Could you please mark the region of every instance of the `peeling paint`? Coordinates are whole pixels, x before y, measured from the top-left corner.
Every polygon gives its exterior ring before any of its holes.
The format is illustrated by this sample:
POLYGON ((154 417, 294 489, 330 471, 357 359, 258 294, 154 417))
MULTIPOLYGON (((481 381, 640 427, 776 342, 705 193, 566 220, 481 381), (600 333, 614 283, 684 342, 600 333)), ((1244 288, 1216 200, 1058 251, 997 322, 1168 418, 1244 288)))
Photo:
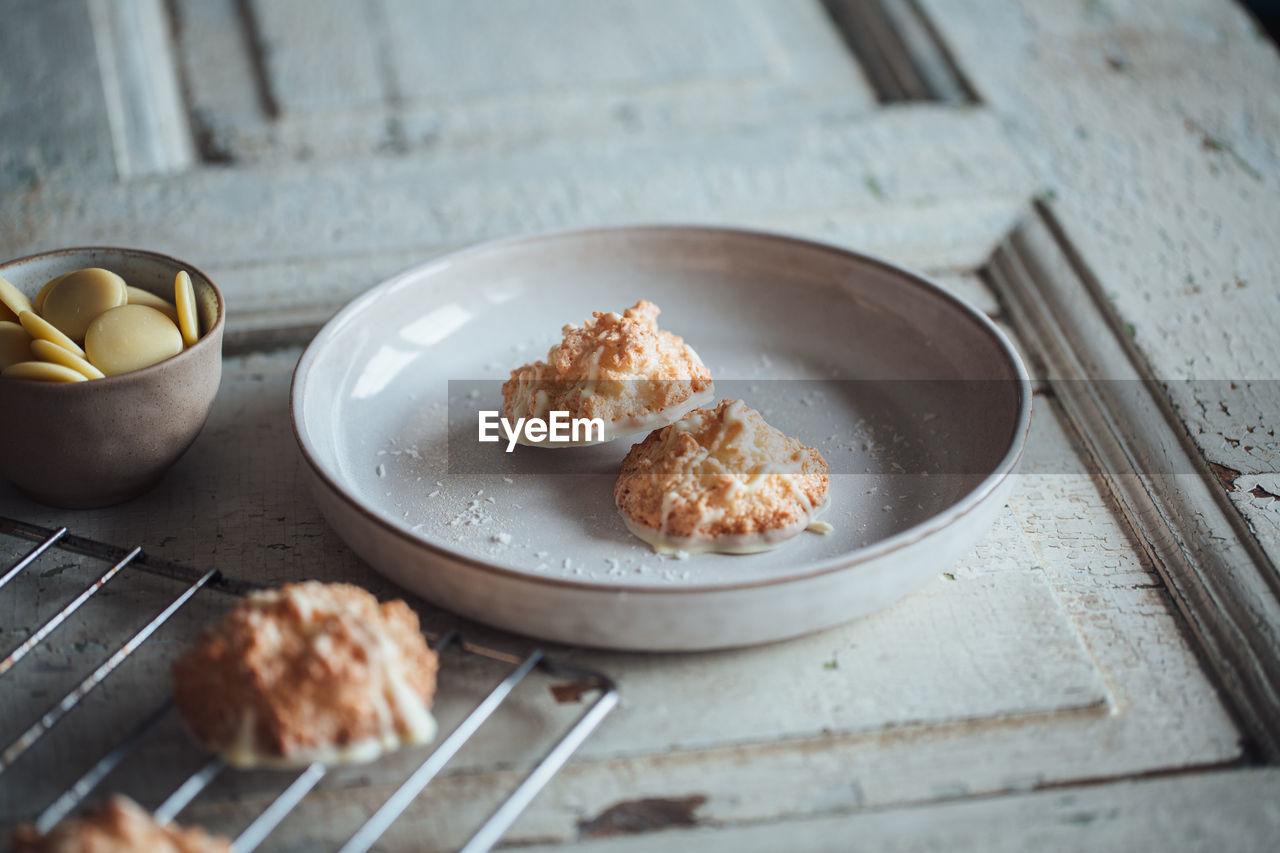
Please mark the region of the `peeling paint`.
POLYGON ((1232 491, 1236 480, 1240 477, 1242 472, 1214 462, 1209 462, 1208 464, 1223 487, 1228 491, 1232 491))
POLYGON ((650 798, 622 801, 608 807, 595 818, 578 822, 579 837, 584 839, 629 834, 640 834, 675 827, 694 827, 700 822, 695 813, 709 798, 701 793, 684 797, 668 798, 650 798))
POLYGON ((1255 485, 1248 493, 1255 498, 1262 499, 1269 499, 1273 501, 1280 500, 1280 496, 1265 489, 1259 485, 1255 485))
POLYGON ((580 702, 584 695, 598 688, 586 683, 571 682, 550 685, 549 689, 555 701, 561 704, 571 704, 580 702))

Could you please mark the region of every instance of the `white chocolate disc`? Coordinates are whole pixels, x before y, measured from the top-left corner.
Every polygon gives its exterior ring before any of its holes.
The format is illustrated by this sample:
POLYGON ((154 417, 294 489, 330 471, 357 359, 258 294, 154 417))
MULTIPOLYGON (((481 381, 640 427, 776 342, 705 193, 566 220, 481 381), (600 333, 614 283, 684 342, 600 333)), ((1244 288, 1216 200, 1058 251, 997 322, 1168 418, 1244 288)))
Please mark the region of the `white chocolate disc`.
POLYGON ((199 339, 199 333, 194 288, 189 274, 185 270, 179 272, 175 278, 175 303, 177 310, 178 324, 184 344, 189 347, 199 339))
POLYGON ((51 279, 45 283, 32 301, 34 311, 38 314, 42 314, 44 302, 50 290, 69 274, 63 274, 51 279))
POLYGON ((0 377, 53 382, 73 382, 88 381, 86 376, 68 367, 43 361, 26 361, 9 366, 0 372, 0 377))
POLYGON ((25 311, 32 311, 33 307, 26 295, 6 279, 0 276, 0 302, 11 312, 16 316, 20 316, 25 311))
POLYGON ((16 322, 0 321, 0 371, 16 363, 32 360, 32 354, 30 349, 31 337, 23 327, 16 322))
POLYGON ((178 323, 178 314, 175 306, 161 297, 143 289, 132 286, 127 286, 128 304, 138 304, 153 308, 160 311, 176 324, 178 323))
POLYGON ((123 278, 113 272, 99 268, 87 268, 67 274, 48 291, 40 315, 73 340, 82 341, 91 322, 105 311, 127 304, 127 289, 123 278))
POLYGON ((72 353, 57 345, 45 340, 33 340, 30 345, 30 352, 38 360, 67 367, 77 371, 89 379, 98 379, 105 378, 105 374, 81 357, 72 353))
POLYGON ((111 376, 142 368, 176 355, 183 350, 182 336, 177 327, 161 311, 142 305, 125 305, 105 311, 91 323, 86 333, 85 343, 88 360, 107 375, 111 376))
POLYGON ((44 339, 60 346, 77 355, 84 357, 86 352, 76 343, 47 321, 33 312, 25 311, 19 315, 19 320, 23 328, 35 339, 44 339))

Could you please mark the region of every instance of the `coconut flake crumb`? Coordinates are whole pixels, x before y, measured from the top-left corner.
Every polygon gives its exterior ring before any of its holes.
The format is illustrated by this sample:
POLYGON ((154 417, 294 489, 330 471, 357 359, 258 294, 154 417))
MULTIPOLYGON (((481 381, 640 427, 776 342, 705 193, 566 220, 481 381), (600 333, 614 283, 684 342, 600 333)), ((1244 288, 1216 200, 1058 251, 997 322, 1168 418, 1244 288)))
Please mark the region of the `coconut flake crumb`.
POLYGON ((380 464, 375 468, 376 475, 380 478, 386 477, 386 470, 385 465, 380 464))
POLYGON ((480 501, 472 500, 464 510, 447 523, 451 526, 461 526, 466 527, 479 526, 489 523, 492 519, 485 510, 480 501))
POLYGON ((514 484, 514 480, 508 477, 504 476, 503 475, 502 479, 504 483, 509 484, 514 484))
POLYGON ((491 541, 504 545, 508 545, 512 540, 512 535, 504 531, 493 535, 490 538, 491 541))

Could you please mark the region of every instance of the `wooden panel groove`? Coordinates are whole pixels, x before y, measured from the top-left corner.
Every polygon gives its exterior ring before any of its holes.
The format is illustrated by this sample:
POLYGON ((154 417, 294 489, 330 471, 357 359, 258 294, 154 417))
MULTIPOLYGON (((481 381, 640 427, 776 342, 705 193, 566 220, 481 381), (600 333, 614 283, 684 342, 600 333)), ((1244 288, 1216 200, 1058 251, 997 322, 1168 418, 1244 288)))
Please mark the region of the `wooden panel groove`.
POLYGON ((823 0, 823 5, 848 46, 860 62, 879 100, 883 103, 910 101, 973 102, 977 99, 967 80, 954 62, 949 51, 937 30, 913 0, 823 0))
POLYGON ((182 171, 195 164, 195 153, 180 92, 177 68, 173 54, 169 20, 161 0, 89 0, 88 9, 93 29, 105 102, 116 154, 117 170, 121 178, 182 171))
POLYGON ((1276 570, 1218 486, 1216 476, 1194 446, 1167 399, 1106 306, 1104 293, 1043 204, 1036 204, 1034 213, 999 248, 984 273, 1022 332, 1020 338, 1044 366, 1047 379, 1145 551, 1163 577, 1249 736, 1267 761, 1280 762, 1280 664, 1274 652, 1280 645, 1280 609, 1276 570))
POLYGON ((247 55, 261 106, 266 116, 273 119, 279 117, 280 113, 279 101, 274 91, 264 63, 265 46, 256 13, 251 0, 236 0, 236 10, 240 33, 249 49, 247 55))

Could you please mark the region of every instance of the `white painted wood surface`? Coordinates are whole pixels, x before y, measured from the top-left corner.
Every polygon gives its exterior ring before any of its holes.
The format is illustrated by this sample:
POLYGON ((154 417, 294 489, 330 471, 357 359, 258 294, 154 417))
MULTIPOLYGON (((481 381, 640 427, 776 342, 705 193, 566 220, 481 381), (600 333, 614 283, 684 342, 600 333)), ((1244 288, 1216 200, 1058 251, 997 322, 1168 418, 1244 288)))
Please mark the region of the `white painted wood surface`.
POLYGON ((910 111, 890 111, 834 127, 762 128, 750 134, 720 132, 683 135, 679 147, 650 138, 518 153, 491 159, 462 154, 211 169, 177 177, 91 186, 74 181, 47 180, 36 195, 25 190, 0 196, 5 246, 63 246, 69 242, 146 245, 188 260, 211 274, 228 296, 231 332, 285 322, 316 322, 383 277, 441 251, 508 234, 584 225, 639 221, 716 222, 800 232, 932 269, 970 268, 982 262, 1015 221, 1035 185, 991 117, 976 111, 929 107, 910 111), (939 136, 950 140, 946 156, 935 155, 939 136))
POLYGON ((1280 67, 1275 44, 1232 4, 1217 1, 1044 3, 924 0, 964 68, 1046 190, 1073 244, 1088 259, 1157 378, 1171 380, 1169 393, 1205 457, 1229 470, 1224 480, 1232 499, 1275 564, 1280 561, 1280 501, 1273 499, 1280 476, 1280 443, 1273 429, 1280 417, 1280 376, 1272 352, 1280 322, 1280 257, 1275 250, 1276 212, 1280 205, 1280 67))
POLYGON ((198 136, 215 156, 241 163, 346 156, 435 154, 444 149, 502 154, 524 149, 588 144, 641 136, 658 137, 705 128, 737 129, 838 119, 871 111, 875 100, 840 39, 812 0, 639 0, 454 3, 440 0, 313 4, 304 1, 179 0, 175 3, 178 41, 198 136))
MULTIPOLYGON (((200 163, 182 173, 120 179, 85 0, 19 1, 0 42, 0 255, 65 245, 114 241, 172 252, 208 270, 228 293, 235 346, 208 429, 155 491, 121 508, 71 514, 34 505, 0 484, 0 514, 50 524, 271 584, 306 577, 353 580, 384 596, 396 594, 328 531, 306 492, 288 423, 287 388, 298 347, 254 351, 259 342, 296 337, 374 281, 442 250, 516 232, 630 220, 729 222, 792 231, 877 253, 937 273, 940 283, 1007 321, 978 272, 1038 194, 1052 190, 1052 205, 1158 376, 1275 380, 1263 342, 1274 339, 1278 255, 1266 230, 1276 211, 1279 60, 1232 5, 1196 0, 1157 3, 919 2, 982 103, 881 106, 819 3, 788 0, 701 3, 563 0, 490 4, 177 0, 169 4, 178 78, 200 163), (50 53, 55 40, 84 50, 50 53)), ((1274 770, 1259 769, 1151 564, 1100 479, 1090 475, 1052 395, 1038 394, 1029 456, 1005 514, 974 552, 917 595, 860 622, 777 646, 715 654, 653 657, 554 648, 553 654, 609 671, 622 684, 623 705, 514 827, 507 841, 547 849, 844 849, 850 841, 888 849, 1275 849, 1280 831, 1274 770)), ((387 850, 455 848, 579 706, 555 703, 543 683, 532 686, 393 829, 387 850)), ((166 660, 226 603, 205 595, 19 766, 27 783, 0 774, 0 821, 31 815, 69 781, 76 760, 111 743, 167 692, 166 660)), ((153 579, 126 588, 118 580, 0 690, 0 741, 10 739, 173 588, 153 579)), ((1234 390, 1222 413, 1175 398, 1207 458, 1240 473, 1231 495, 1274 560, 1270 505, 1250 491, 1275 475, 1275 443, 1215 443, 1274 420, 1274 382, 1234 390)), ((271 840, 277 849, 307 849, 342 838, 392 789, 415 755, 330 777, 271 840)), ((12 646, 88 577, 78 561, 66 559, 0 593, 0 646, 12 646)), ((153 806, 172 780, 201 760, 173 725, 162 743, 109 781, 153 806)), ((255 775, 214 790, 182 816, 220 829, 241 827, 282 785, 277 776, 255 775)), ((495 674, 463 659, 442 675, 440 713, 447 727, 495 674)), ((529 642, 467 624, 476 639, 520 650, 529 642)), ((415 601, 429 627, 446 630, 459 620, 415 601)))
MULTIPOLYGON (((794 849, 799 842, 809 851, 843 851, 859 849, 902 851, 937 851, 961 849, 1008 851, 1084 849, 1122 853, 1145 849, 1192 851, 1269 850, 1280 844, 1280 822, 1275 805, 1280 789, 1280 775, 1273 769, 1116 783, 1065 791, 1049 791, 998 799, 958 800, 923 811, 916 809, 870 810, 852 815, 830 815, 802 821, 783 821, 723 829, 672 830, 651 838, 642 836, 618 842, 590 842, 579 846, 584 851, 640 851, 658 849, 749 852, 794 849), (1253 828, 1252 845, 1241 845, 1240 826, 1253 828)), ((536 845, 528 849, 538 851, 556 848, 536 845)))
MULTIPOLYGON (((557 650, 560 656, 616 674, 623 684, 623 706, 513 831, 513 839, 574 839, 578 828, 616 804, 646 797, 706 796, 698 819, 729 824, 1036 789, 1077 779, 1117 778, 1180 767, 1214 766, 1240 759, 1238 736, 1177 626, 1167 595, 1131 543, 1096 482, 1082 472, 1048 398, 1039 398, 1031 448, 1009 509, 980 548, 932 585, 883 613, 819 635, 765 648, 706 655, 645 657, 557 650)), ((269 583, 302 577, 355 580, 385 595, 395 591, 352 558, 299 490, 301 462, 284 427, 286 390, 296 351, 232 359, 215 413, 203 437, 155 491, 126 506, 76 515, 78 530, 104 539, 153 542, 159 555, 193 565, 217 565, 232 574, 269 583)), ((462 758, 458 769, 396 827, 392 847, 427 832, 444 849, 460 841, 517 775, 508 766, 531 761, 557 707, 543 696, 522 706, 522 721, 462 758)), ((360 773, 362 788, 328 787, 309 798, 298 825, 353 826, 358 814, 384 798, 406 763, 392 762, 360 773)), ((50 746, 45 762, 94 751, 141 717, 150 704, 120 701, 136 689, 124 684, 94 705, 106 730, 79 727, 50 746)), ((8 599, 3 624, 28 628, 53 610, 76 582, 69 572, 35 580, 36 598, 8 599)), ((190 813, 214 826, 242 824, 281 784, 260 778, 243 783, 240 801, 201 803, 190 813)), ((90 621, 58 638, 44 662, 68 683, 72 665, 104 651, 90 621)), ((1 697, 5 736, 57 696, 53 691, 37 698, 13 692, 1 697)), ((153 701, 162 696, 168 648, 155 648, 133 665, 153 701)), ((157 768, 191 765, 192 751, 170 750, 170 762, 120 779, 133 790, 161 793, 166 780, 157 768)), ((7 489, 0 493, 2 512, 47 525, 67 516, 19 499, 7 489)), ((122 624, 158 598, 152 582, 148 598, 120 595, 100 610, 122 624)), ((474 695, 493 673, 478 669, 458 672, 451 697, 474 695)), ((457 621, 424 606, 428 625, 446 629, 457 621)), ((521 647, 525 643, 468 626, 486 641, 521 647)), ((62 779, 50 778, 29 795, 51 797, 62 779)), ((208 618, 219 602, 210 600, 193 609, 193 617, 208 618)))
POLYGON ((1205 463, 1165 395, 1168 384, 1154 379, 1110 314, 1106 298, 1043 205, 1039 206, 1008 238, 984 270, 1023 333, 1022 338, 1081 439, 1092 470, 1103 477, 1135 536, 1171 592, 1194 637, 1260 753, 1275 761, 1280 747, 1272 721, 1280 717, 1280 604, 1274 593, 1274 567, 1221 490, 1217 471, 1205 463))

